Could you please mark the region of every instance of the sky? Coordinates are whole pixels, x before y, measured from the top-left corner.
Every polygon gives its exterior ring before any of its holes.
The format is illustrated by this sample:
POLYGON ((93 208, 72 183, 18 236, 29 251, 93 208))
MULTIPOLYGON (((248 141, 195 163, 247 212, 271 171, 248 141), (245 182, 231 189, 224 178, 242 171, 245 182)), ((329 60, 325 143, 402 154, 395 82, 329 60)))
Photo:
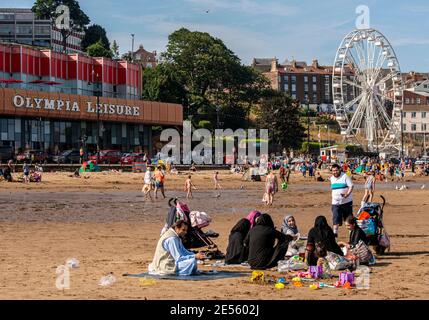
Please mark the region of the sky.
MULTIPOLYGON (((332 65, 336 51, 343 37, 356 28, 356 21, 359 15, 356 11, 357 6, 364 5, 369 8, 369 26, 378 30, 387 37, 395 51, 403 72, 414 71, 429 72, 429 8, 428 0, 411 0, 407 1, 389 0, 209 0, 90 0, 79 0, 80 6, 91 19, 91 23, 100 24, 106 29, 110 41, 117 40, 121 53, 131 50, 131 33, 135 34, 135 48, 142 44, 146 50, 161 52, 165 50, 169 34, 182 27, 195 31, 207 32, 220 39, 246 64, 250 64, 253 58, 278 58, 280 63, 287 59, 311 62, 315 58, 322 65, 332 65)), ((30 0, 0 0, 0 7, 31 7, 34 1, 30 0)))

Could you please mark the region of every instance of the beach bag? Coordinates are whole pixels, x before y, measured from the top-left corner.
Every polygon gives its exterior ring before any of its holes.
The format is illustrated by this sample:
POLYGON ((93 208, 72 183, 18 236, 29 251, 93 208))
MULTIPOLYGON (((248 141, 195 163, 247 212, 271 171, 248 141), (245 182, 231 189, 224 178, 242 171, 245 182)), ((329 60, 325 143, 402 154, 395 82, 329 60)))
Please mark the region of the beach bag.
POLYGON ((210 224, 211 220, 211 219, 207 213, 198 211, 191 211, 189 215, 192 227, 198 228, 202 228, 207 226, 210 224))
POLYGON ((375 222, 373 218, 369 218, 371 219, 361 220, 357 220, 357 223, 360 228, 364 231, 367 236, 371 236, 375 235, 376 231, 376 227, 375 222))
POLYGON ((386 248, 386 249, 390 249, 390 238, 387 233, 388 232, 384 231, 383 234, 380 235, 378 241, 380 246, 386 248))
POLYGON ((323 267, 321 266, 309 266, 309 267, 308 271, 313 279, 323 278, 323 267))
POLYGON ((351 249, 352 253, 356 256, 361 264, 375 264, 375 258, 371 251, 365 243, 362 240, 358 242, 358 243, 355 247, 351 249))
POLYGON ((303 270, 307 269, 307 265, 299 256, 295 255, 288 260, 282 260, 278 261, 278 272, 285 272, 291 270, 297 271, 298 270, 303 270))
POLYGON ((352 266, 353 262, 348 260, 344 257, 329 251, 327 253, 326 260, 328 261, 330 269, 333 270, 343 270, 348 268, 352 266))

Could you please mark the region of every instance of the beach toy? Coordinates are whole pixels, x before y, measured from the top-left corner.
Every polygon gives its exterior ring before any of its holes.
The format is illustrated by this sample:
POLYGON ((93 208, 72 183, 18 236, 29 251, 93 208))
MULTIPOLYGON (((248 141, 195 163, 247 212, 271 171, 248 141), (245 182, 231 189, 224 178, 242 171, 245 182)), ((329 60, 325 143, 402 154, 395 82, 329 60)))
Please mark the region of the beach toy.
POLYGON ((155 284, 156 282, 156 280, 152 278, 151 278, 144 277, 139 279, 139 282, 141 286, 150 286, 155 284))
POLYGON ((282 190, 286 190, 288 187, 288 185, 285 181, 284 184, 283 182, 281 186, 282 190))
POLYGON ((354 285, 354 273, 350 272, 341 272, 339 275, 339 281, 340 285, 344 286, 347 282, 351 285, 354 285))
POLYGON ((298 277, 294 277, 292 280, 292 284, 296 287, 302 287, 303 285, 301 280, 302 279, 298 277))
POLYGON ((309 287, 310 289, 315 290, 319 289, 319 285, 317 284, 310 284, 309 287))
POLYGON ((346 282, 343 287, 343 288, 347 289, 351 289, 352 287, 351 283, 350 282, 346 282))
POLYGON ((337 288, 341 287, 341 285, 339 281, 337 281, 334 283, 334 287, 337 288))
POLYGON ((284 289, 285 287, 284 283, 276 283, 275 286, 275 288, 280 289, 284 289))
POLYGON ((309 266, 309 273, 311 277, 315 279, 323 277, 323 267, 321 266, 309 266))
POLYGON ((336 288, 335 286, 326 284, 327 283, 321 282, 319 284, 319 288, 325 288, 323 287, 332 288, 336 288))
POLYGON ((254 282, 259 282, 264 283, 264 272, 260 271, 254 271, 252 272, 251 281, 254 282))
POLYGON ((286 279, 283 277, 278 279, 278 283, 286 284, 286 279))

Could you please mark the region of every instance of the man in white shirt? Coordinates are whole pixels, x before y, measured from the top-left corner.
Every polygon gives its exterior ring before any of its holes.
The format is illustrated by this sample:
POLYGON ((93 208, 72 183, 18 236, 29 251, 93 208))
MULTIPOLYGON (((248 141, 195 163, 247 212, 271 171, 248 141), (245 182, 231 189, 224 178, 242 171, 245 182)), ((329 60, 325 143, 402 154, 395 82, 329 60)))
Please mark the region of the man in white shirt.
POLYGON ((345 173, 341 172, 341 167, 337 164, 332 165, 332 175, 330 179, 331 182, 332 198, 333 230, 336 237, 338 236, 338 229, 347 218, 348 216, 353 215, 353 208, 352 197, 353 185, 351 177, 347 176, 345 173))

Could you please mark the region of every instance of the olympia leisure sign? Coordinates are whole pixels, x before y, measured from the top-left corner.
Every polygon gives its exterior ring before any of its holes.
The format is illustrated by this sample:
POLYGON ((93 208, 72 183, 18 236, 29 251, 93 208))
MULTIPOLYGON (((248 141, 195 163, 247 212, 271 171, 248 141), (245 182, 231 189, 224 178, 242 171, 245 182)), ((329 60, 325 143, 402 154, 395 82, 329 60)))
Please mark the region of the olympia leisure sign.
MULTIPOLYGON (((86 102, 86 104, 82 106, 77 102, 73 101, 57 99, 41 98, 24 97, 20 95, 15 95, 13 98, 13 105, 17 108, 42 109, 49 111, 55 111, 78 112, 84 111, 88 113, 97 113, 97 108, 96 103, 92 103, 91 101, 86 102)), ((98 106, 100 114, 117 115, 136 117, 140 116, 140 107, 138 106, 121 105, 101 103, 98 106)))

